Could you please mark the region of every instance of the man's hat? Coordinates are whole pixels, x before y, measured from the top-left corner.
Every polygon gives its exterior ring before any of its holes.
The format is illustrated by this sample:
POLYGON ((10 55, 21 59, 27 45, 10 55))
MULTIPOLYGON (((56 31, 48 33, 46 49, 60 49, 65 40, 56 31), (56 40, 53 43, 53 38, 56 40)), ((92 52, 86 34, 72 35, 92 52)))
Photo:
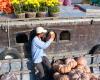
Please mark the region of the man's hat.
POLYGON ((36 33, 46 33, 48 31, 42 27, 37 27, 36 29, 36 33))

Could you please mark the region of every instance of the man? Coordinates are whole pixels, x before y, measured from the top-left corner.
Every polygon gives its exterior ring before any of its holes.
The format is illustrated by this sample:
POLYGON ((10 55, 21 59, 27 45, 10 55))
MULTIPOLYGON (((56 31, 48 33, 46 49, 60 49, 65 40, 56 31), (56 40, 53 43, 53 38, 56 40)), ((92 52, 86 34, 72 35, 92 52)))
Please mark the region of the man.
POLYGON ((39 79, 41 80, 45 80, 45 76, 44 67, 45 65, 48 71, 51 69, 51 65, 47 57, 46 58, 46 54, 44 52, 44 48, 45 50, 48 46, 49 48, 49 46, 52 42, 54 40, 55 36, 54 32, 50 32, 50 36, 49 40, 45 42, 40 39, 43 38, 45 33, 48 31, 46 30, 42 27, 37 27, 36 30, 36 34, 37 34, 32 41, 32 59, 35 66, 38 70, 39 72, 39 79))

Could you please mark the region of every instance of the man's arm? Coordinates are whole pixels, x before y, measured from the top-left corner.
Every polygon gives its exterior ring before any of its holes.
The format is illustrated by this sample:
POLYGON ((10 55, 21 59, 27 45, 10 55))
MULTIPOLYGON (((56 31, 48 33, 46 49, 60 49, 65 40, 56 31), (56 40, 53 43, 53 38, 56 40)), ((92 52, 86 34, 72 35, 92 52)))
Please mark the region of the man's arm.
POLYGON ((55 34, 53 33, 52 35, 50 32, 51 37, 50 38, 47 42, 44 42, 40 40, 39 39, 35 40, 35 45, 43 49, 46 49, 48 46, 49 48, 49 46, 54 39, 55 38, 55 34))
POLYGON ((51 45, 52 40, 50 40, 46 42, 40 41, 42 40, 37 39, 35 42, 35 45, 40 48, 45 49, 48 47, 49 47, 50 43, 51 45))

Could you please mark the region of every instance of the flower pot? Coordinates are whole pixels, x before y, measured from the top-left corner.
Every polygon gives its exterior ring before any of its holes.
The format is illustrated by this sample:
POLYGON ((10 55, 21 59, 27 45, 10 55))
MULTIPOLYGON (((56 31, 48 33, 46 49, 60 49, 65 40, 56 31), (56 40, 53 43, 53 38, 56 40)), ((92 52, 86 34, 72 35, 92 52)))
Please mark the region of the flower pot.
POLYGON ((37 17, 46 17, 47 13, 48 12, 38 12, 37 15, 37 17))
POLYGON ((49 16, 52 17, 58 17, 59 16, 59 12, 54 13, 50 12, 49 11, 49 16))
POLYGON ((19 13, 21 14, 17 14, 16 17, 19 18, 25 18, 25 13, 19 13))
POLYGON ((26 12, 26 18, 35 18, 36 16, 36 12, 26 12))

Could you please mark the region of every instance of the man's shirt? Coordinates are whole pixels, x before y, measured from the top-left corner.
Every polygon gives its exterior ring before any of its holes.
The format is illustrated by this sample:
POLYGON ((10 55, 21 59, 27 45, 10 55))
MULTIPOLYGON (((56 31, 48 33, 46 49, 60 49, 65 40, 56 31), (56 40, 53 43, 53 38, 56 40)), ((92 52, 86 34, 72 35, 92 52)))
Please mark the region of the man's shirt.
POLYGON ((33 63, 38 63, 42 62, 42 57, 47 55, 44 53, 44 48, 45 50, 48 46, 49 48, 50 43, 51 45, 52 40, 48 40, 47 42, 43 42, 41 39, 36 36, 36 38, 35 36, 33 40, 32 41, 32 48, 31 46, 32 50, 31 48, 32 52, 32 57, 33 63))

